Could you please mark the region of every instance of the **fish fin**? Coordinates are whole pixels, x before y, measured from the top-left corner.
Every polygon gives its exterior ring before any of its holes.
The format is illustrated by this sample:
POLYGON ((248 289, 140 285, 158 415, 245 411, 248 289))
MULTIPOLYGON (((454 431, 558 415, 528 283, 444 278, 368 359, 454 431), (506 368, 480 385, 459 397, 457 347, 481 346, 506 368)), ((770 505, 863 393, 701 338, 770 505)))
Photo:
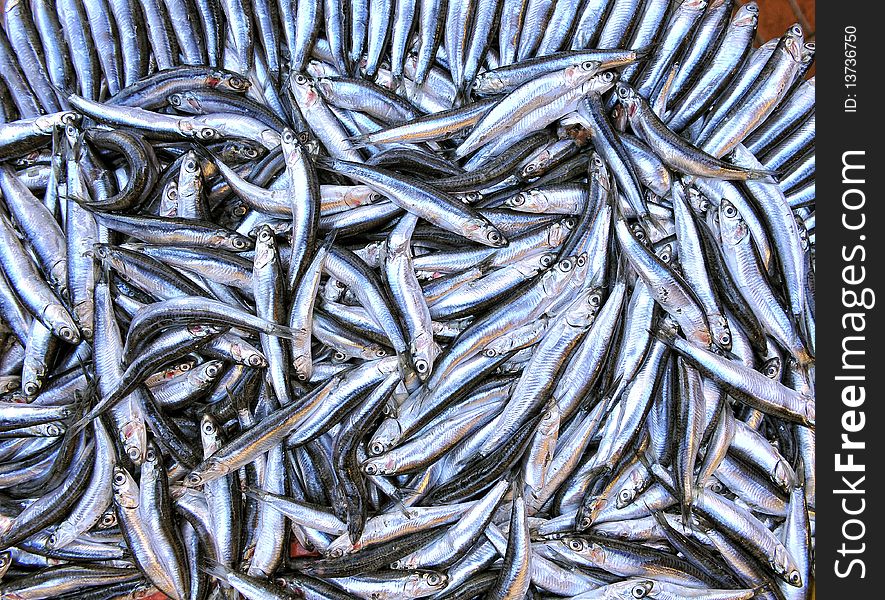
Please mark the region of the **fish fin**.
POLYGON ((346 138, 347 140, 354 149, 358 149, 366 147, 373 144, 369 143, 370 134, 360 134, 346 138))
POLYGON ((782 175, 779 171, 758 169, 745 169, 749 176, 749 179, 756 180, 771 184, 778 184, 782 175))
POLYGON ((227 583, 227 572, 222 564, 207 556, 204 556, 202 561, 199 566, 200 570, 218 579, 227 583))
POLYGON ((633 50, 636 55, 636 61, 643 60, 650 56, 654 51, 660 44, 654 42, 649 44, 633 50))
POLYGON ((321 169, 329 171, 335 171, 335 160, 329 157, 323 156, 317 156, 313 159, 316 166, 321 169))
POLYGON ((247 486, 249 485, 243 487, 243 494, 249 497, 260 501, 264 500, 263 496, 266 492, 260 488, 253 486, 247 486))
POLYGON ((650 226, 660 233, 663 234, 667 234, 668 232, 664 226, 660 219, 648 212, 647 211, 644 215, 640 215, 640 220, 644 226, 650 226))

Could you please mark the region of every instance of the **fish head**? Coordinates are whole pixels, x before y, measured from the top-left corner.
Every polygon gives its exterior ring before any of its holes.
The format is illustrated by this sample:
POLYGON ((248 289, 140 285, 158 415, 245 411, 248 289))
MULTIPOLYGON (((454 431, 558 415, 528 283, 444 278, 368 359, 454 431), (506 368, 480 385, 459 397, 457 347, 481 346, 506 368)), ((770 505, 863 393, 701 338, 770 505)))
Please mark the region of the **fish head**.
POLYGON ((541 171, 547 167, 553 159, 553 155, 549 149, 545 148, 530 158, 521 168, 520 175, 523 178, 531 178, 536 176, 541 171))
POLYGON ((505 85, 500 75, 492 71, 489 71, 478 74, 476 77, 473 86, 473 91, 479 94, 488 94, 488 95, 500 93, 504 90, 505 85))
POLYGON ((732 346, 732 334, 727 319, 722 315, 714 315, 710 320, 710 327, 714 342, 721 350, 730 351, 732 346))
POLYGON ((195 151, 189 150, 185 155, 181 163, 181 172, 191 177, 197 177, 201 175, 201 167, 195 151))
POLYGON ((218 229, 211 238, 211 241, 225 249, 235 252, 243 252, 251 249, 253 245, 251 239, 246 236, 224 229, 218 229))
POLYGON ((598 312, 602 302, 602 288, 594 286, 582 291, 569 308, 565 315, 566 322, 572 327, 577 328, 586 328, 590 326, 598 312))
POLYGON ((654 581, 650 580, 643 580, 639 581, 624 581, 625 587, 629 589, 630 598, 637 600, 640 600, 650 596, 654 589, 654 581))
POLYGON ((320 95, 315 85, 308 77, 301 73, 294 73, 290 79, 290 88, 294 95, 299 106, 303 110, 309 109, 321 102, 320 95))
POLYGON ((0 552, 0 580, 5 575, 9 568, 12 564, 12 556, 9 551, 0 552))
POLYGON ((613 70, 609 70, 594 74, 589 80, 582 85, 582 94, 604 94, 612 88, 618 80, 619 74, 613 70))
POLYGON ((258 269, 263 268, 275 261, 276 257, 276 244, 273 229, 267 224, 263 224, 258 229, 255 236, 254 268, 258 269))
POLYGON ((756 27, 758 21, 759 9, 757 4, 755 1, 751 1, 739 8, 732 20, 732 26, 737 27, 756 27))
POLYGON ((749 235, 749 230, 738 209, 729 201, 723 198, 720 203, 718 214, 719 218, 720 232, 723 243, 727 243, 733 245, 740 242, 749 235))
POLYGON ((426 381, 431 374, 433 364, 441 352, 441 348, 435 341, 431 332, 422 332, 411 340, 410 347, 410 352, 416 373, 421 381, 426 381))
POLYGON ((402 433, 399 423, 396 419, 385 419, 373 435, 367 448, 368 452, 370 456, 378 456, 389 450, 400 440, 402 433))
POLYGON ((204 113, 202 105, 196 97, 191 92, 179 92, 168 95, 167 101, 170 106, 179 111, 192 114, 200 114, 204 113))
POLYGON ((790 585, 796 587, 802 587, 803 583, 803 579, 794 560, 786 547, 779 543, 776 546, 769 562, 772 569, 778 576, 790 585))
POLYGON ((60 304, 48 304, 43 312, 44 322, 52 323, 52 328, 53 333, 64 341, 70 344, 76 344, 80 342, 81 337, 78 328, 73 319, 66 309, 60 304))
POLYGON ((566 68, 564 72, 565 83, 568 88, 573 88, 583 84, 595 75, 600 67, 600 63, 596 61, 582 61, 582 62, 566 68))
POLYGON ((192 370, 188 377, 193 377, 194 381, 200 388, 204 388, 214 382, 222 372, 224 362, 220 360, 211 360, 204 363, 197 369, 192 370))
POLYGON ((800 24, 794 23, 786 32, 782 38, 783 46, 783 51, 789 55, 790 59, 798 63, 804 62, 806 52, 805 47, 804 34, 800 24))
POLYGON ((139 489, 134 479, 126 469, 120 466, 114 466, 112 485, 115 501, 120 508, 129 509, 137 509, 139 505, 139 489))
POLYGON ((639 97, 635 90, 629 85, 619 81, 615 86, 615 93, 618 100, 625 113, 626 118, 631 119, 634 117, 639 107, 639 97))
POLYGON ((213 70, 209 75, 208 83, 210 87, 223 91, 228 91, 238 93, 244 93, 248 91, 252 84, 249 79, 238 74, 227 71, 219 70, 213 70))
POLYGON ((576 226, 576 219, 572 217, 567 217, 550 225, 547 230, 547 235, 546 246, 553 248, 561 245, 574 229, 576 226))
POLYGON ((392 474, 395 467, 392 460, 387 456, 384 455, 368 459, 362 464, 362 469, 368 476, 384 475, 388 475, 392 474))
POLYGON ((582 273, 586 274, 587 258, 586 252, 579 255, 572 255, 561 260, 545 272, 541 282, 545 295, 551 298, 558 296, 566 287, 571 280, 582 273))
POLYGON ((464 235, 470 239, 488 246, 498 248, 507 246, 508 242, 502 233, 493 225, 484 219, 470 219, 464 228, 464 235))
POLYGON ((507 207, 518 210, 543 210, 546 206, 546 199, 544 195, 537 190, 529 190, 520 192, 509 198, 504 203, 507 207))
POLYGON ((200 436, 204 454, 207 458, 216 452, 222 445, 220 430, 216 421, 210 414, 204 414, 201 419, 200 428, 200 436))
POLYGON ((425 595, 429 592, 433 592, 441 590, 448 584, 448 578, 446 574, 438 571, 419 571, 417 574, 418 580, 414 590, 417 594, 425 595))

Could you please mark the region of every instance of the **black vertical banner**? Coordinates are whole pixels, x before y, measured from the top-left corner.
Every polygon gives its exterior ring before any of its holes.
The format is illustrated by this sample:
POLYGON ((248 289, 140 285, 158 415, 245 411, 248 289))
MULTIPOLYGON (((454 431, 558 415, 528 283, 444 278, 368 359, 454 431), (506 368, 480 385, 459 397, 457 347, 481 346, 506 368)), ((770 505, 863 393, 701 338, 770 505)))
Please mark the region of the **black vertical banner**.
POLYGON ((873 3, 823 1, 818 4, 816 46, 817 139, 816 146, 816 207, 820 209, 816 230, 816 347, 817 469, 815 570, 817 599, 881 597, 884 492, 880 482, 885 469, 885 436, 881 380, 885 372, 880 304, 885 306, 885 284, 882 277, 882 265, 885 260, 883 228, 881 181, 885 176, 882 147, 881 53, 877 51, 882 35, 873 3))

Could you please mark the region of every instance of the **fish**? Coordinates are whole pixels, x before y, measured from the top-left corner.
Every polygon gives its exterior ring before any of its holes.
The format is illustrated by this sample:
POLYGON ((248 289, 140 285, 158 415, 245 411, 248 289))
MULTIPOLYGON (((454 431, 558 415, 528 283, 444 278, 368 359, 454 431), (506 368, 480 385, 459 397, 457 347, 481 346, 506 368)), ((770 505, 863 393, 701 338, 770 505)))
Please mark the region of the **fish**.
POLYGON ((808 597, 814 584, 815 482, 815 79, 808 76, 816 48, 797 24, 756 48, 762 5, 724 0, 357 0, 8 0, 0 44, 0 598, 169 598, 173 600, 351 598, 383 600, 535 597, 732 600, 808 597))

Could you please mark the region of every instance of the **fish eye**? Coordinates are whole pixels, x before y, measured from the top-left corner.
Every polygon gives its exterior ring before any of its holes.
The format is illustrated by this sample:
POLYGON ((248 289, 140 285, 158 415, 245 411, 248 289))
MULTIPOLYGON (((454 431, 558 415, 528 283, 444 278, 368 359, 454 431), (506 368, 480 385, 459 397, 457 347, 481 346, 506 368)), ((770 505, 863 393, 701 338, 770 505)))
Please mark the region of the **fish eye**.
POLYGON ((619 494, 619 499, 620 499, 622 503, 629 503, 632 499, 632 495, 630 491, 625 489, 626 490, 622 490, 619 494))
POLYGON ((302 85, 306 83, 307 83, 307 79, 304 75, 300 74, 296 75, 295 80, 296 84, 302 85))
POLYGON ((243 239, 239 237, 235 237, 232 241, 232 245, 237 249, 244 249, 248 247, 247 242, 243 239))
POLYGON ((119 485, 117 486, 122 485, 126 482, 126 478, 124 474, 123 473, 118 471, 114 476, 114 484, 119 485))
POLYGON ((622 85, 617 87, 617 94, 619 98, 623 98, 625 99, 628 97, 629 93, 628 89, 626 86, 622 85))
POLYGON ((567 272, 571 270, 573 266, 571 259, 564 259, 560 264, 560 268, 563 272, 567 272))
POLYGON ((589 528, 592 524, 592 519, 588 516, 586 516, 581 519, 580 523, 580 527, 581 529, 585 529, 589 528))
POLYGON ((295 138, 293 133, 292 131, 288 129, 284 131, 282 138, 284 142, 290 143, 294 142, 295 138))
POLYGON ((215 426, 212 422, 208 420, 204 422, 203 427, 203 431, 207 434, 213 434, 215 431, 215 426))
POLYGON ((797 36, 801 36, 803 33, 802 29, 797 23, 790 28, 790 32, 794 35, 797 36))
POLYGON ((59 425, 53 423, 48 426, 46 431, 49 437, 56 437, 62 435, 63 431, 59 425))
POLYGON ((347 360, 347 356, 342 352, 340 351, 336 351, 333 355, 333 359, 338 362, 342 362, 346 360, 347 360))
POLYGON ((592 70, 594 67, 594 63, 591 61, 584 61, 581 65, 581 67, 585 70, 592 70))
POLYGON ((377 441, 371 443, 369 447, 370 454, 377 456, 381 454, 385 451, 385 446, 381 442, 377 441))
POLYGON ((73 330, 68 327, 64 326, 59 329, 59 333, 63 339, 68 340, 73 340, 75 337, 73 330))
POLYGON ((58 540, 56 535, 55 534, 51 534, 48 538, 47 540, 47 544, 49 547, 53 547, 57 544, 58 540))
POLYGON ((233 76, 229 78, 229 85, 233 88, 240 88, 244 86, 245 82, 244 80, 237 76, 233 76))
POLYGON ((490 230, 487 235, 487 239, 494 244, 498 244, 502 242, 502 237, 500 233, 494 230, 490 230))
POLYGON ((601 303, 601 296, 598 294, 592 294, 589 298, 589 304, 592 306, 599 306, 601 303))
POLYGON ((789 582, 794 586, 798 587, 802 585, 802 579, 800 574, 796 570, 792 570, 788 576, 789 582))
POLYGON ((217 138, 218 136, 217 132, 211 128, 201 128, 197 130, 197 135, 199 139, 204 140, 212 140, 217 138))
POLYGON ((374 351, 375 356, 379 358, 383 358, 383 357, 387 356, 387 352, 382 348, 379 348, 374 351))
POLYGON ((723 207, 723 212, 725 216, 729 218, 733 218, 737 215, 737 211, 735 207, 730 204, 728 204, 723 207))
POLYGON ((631 591, 631 596, 634 598, 639 599, 643 598, 647 595, 648 591, 647 586, 640 584, 634 586, 631 591))
POLYGON ((378 469, 376 465, 372 463, 367 463, 364 467, 364 471, 369 475, 375 475, 378 473, 378 469))
MULTIPOLYGON (((571 538, 573 539, 568 540, 567 544, 570 549, 574 551, 581 551, 583 548, 583 544, 581 540, 575 538, 571 538)), ((583 526, 583 519, 582 524, 583 526)))
POLYGON ((130 446, 127 450, 127 455, 133 462, 137 462, 140 458, 141 454, 140 449, 136 446, 130 446))
POLYGON ((426 372, 428 368, 427 360, 419 359, 415 361, 415 367, 418 373, 422 374, 426 372))
POLYGON ((747 4, 749 5, 745 5, 748 11, 754 13, 758 13, 759 10, 757 5, 755 4, 747 4))
POLYGON ((401 568, 401 562, 402 561, 398 560, 390 564, 390 568, 396 570, 401 568))
POLYGON ((182 102, 181 97, 179 94, 174 94, 170 96, 169 95, 168 101, 170 105, 175 106, 180 106, 182 102))
POLYGON ((579 267, 583 267, 587 262, 587 258, 585 254, 579 255, 576 261, 576 266, 579 267))
POLYGON ((110 527, 116 524, 117 521, 115 513, 105 513, 101 519, 101 524, 105 527, 110 527))
POLYGON ((186 169, 190 171, 196 171, 197 167, 197 164, 195 160, 191 159, 192 160, 188 160, 185 164, 186 169))
POLYGON ((428 585, 432 586, 436 586, 442 583, 442 578, 439 574, 434 572, 435 573, 430 573, 426 575, 426 580, 428 585))
POLYGON ((555 258, 551 255, 543 255, 540 260, 540 265, 545 268, 550 266, 553 262, 555 258))
POLYGON ((153 462, 158 459, 156 453, 153 448, 148 448, 146 453, 145 456, 146 461, 151 462, 153 462))
POLYGON ((804 46, 806 50, 810 52, 814 52, 816 48, 816 43, 814 42, 806 42, 804 46))
POLYGON ((188 475, 187 480, 188 484, 192 486, 200 485, 201 481, 201 476, 197 474, 193 473, 188 475))

